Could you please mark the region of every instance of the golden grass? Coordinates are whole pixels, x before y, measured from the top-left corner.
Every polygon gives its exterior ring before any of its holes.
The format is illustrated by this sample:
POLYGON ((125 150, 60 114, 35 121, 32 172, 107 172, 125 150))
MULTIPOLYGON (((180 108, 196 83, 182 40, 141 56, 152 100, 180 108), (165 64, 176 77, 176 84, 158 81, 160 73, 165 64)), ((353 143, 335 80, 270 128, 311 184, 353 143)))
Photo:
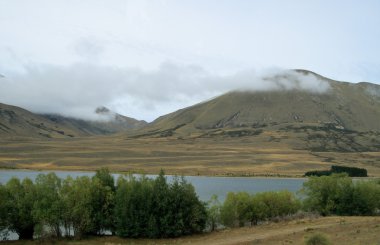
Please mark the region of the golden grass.
POLYGON ((268 135, 278 135, 278 133, 268 132, 261 135, 252 137, 229 137, 189 138, 181 139, 173 138, 142 138, 134 139, 123 136, 93 137, 68 139, 52 139, 48 140, 36 139, 22 139, 14 140, 0 139, 0 168, 18 168, 50 170, 93 170, 106 166, 113 171, 126 171, 150 173, 158 173, 161 168, 165 169, 168 174, 205 175, 289 176, 302 176, 306 171, 313 170, 327 169, 333 164, 361 167, 368 169, 370 176, 380 176, 380 152, 358 153, 330 152, 313 152, 295 148, 297 141, 290 139, 284 139, 278 142, 268 141, 268 135))

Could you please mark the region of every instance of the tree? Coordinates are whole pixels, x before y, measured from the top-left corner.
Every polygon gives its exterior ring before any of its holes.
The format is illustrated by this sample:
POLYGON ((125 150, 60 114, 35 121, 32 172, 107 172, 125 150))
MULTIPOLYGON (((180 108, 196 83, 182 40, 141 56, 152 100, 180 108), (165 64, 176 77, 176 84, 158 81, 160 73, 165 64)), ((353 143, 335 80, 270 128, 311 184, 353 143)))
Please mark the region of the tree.
POLYGON ((75 238, 81 238, 85 235, 91 233, 94 227, 93 220, 91 216, 93 213, 91 200, 92 190, 92 186, 91 179, 86 176, 77 177, 74 181, 71 177, 66 178, 63 184, 62 191, 62 198, 64 201, 65 208, 64 217, 64 222, 66 229, 70 229, 72 226, 75 238))
POLYGON ((311 211, 317 211, 323 215, 337 214, 338 215, 374 215, 380 209, 380 185, 373 181, 361 181, 353 182, 351 178, 344 174, 336 175, 335 174, 331 176, 315 177, 310 178, 307 182, 304 183, 303 192, 306 196, 304 203, 305 208, 311 211))
POLYGON ((380 185, 373 181, 360 181, 355 184, 353 192, 352 204, 351 209, 352 207, 352 215, 376 215, 380 207, 380 185))
POLYGON ((110 174, 109 169, 103 168, 99 170, 98 169, 95 175, 92 179, 91 192, 91 200, 92 212, 91 216, 93 220, 93 227, 92 234, 97 235, 104 233, 106 231, 110 231, 114 233, 114 222, 113 217, 114 209, 115 187, 114 177, 110 174))
POLYGON ((207 203, 207 218, 208 218, 207 222, 208 226, 210 229, 210 231, 214 231, 217 227, 220 222, 220 216, 221 204, 218 199, 217 195, 214 194, 207 203))
POLYGON ((175 178, 169 189, 169 208, 172 210, 170 214, 172 215, 170 224, 172 224, 172 232, 167 235, 172 236, 177 236, 191 234, 200 232, 204 230, 206 224, 207 218, 207 213, 205 203, 201 202, 198 197, 193 186, 186 181, 184 177, 181 177, 181 179, 175 178))
POLYGON ((127 179, 121 176, 118 180, 115 199, 115 214, 116 234, 125 237, 148 237, 152 238, 173 237, 203 231, 206 221, 206 212, 205 205, 198 198, 192 185, 186 182, 184 178, 181 179, 175 178, 172 184, 168 184, 164 175, 162 170, 160 174, 154 181, 143 176, 138 179, 130 175, 127 179))
POLYGON ((9 203, 9 196, 7 191, 5 187, 0 183, 0 228, 0 240, 6 239, 7 235, 6 232, 8 228, 9 224, 8 223, 9 203))
POLYGON ((170 205, 169 194, 169 187, 167 183, 165 175, 163 170, 161 170, 159 176, 154 180, 153 187, 152 204, 155 208, 152 210, 152 214, 155 219, 156 226, 156 230, 153 232, 159 237, 167 237, 167 232, 170 228, 170 216, 172 211, 169 206, 170 205))
MULTIPOLYGON (((304 205, 307 210, 312 211, 316 211, 323 215, 328 215, 337 213, 337 206, 339 203, 339 193, 343 193, 338 189, 350 183, 351 179, 344 174, 337 175, 335 173, 331 176, 313 177, 309 178, 309 180, 303 184, 303 188, 301 191, 306 197, 304 201, 304 205)), ((343 210, 343 207, 339 207, 340 210, 343 210)))
MULTIPOLYGON (((156 208, 152 206, 153 186, 153 182, 145 177, 144 176, 138 179, 130 175, 128 179, 121 177, 119 178, 117 188, 115 199, 115 214, 116 234, 123 237, 156 237, 160 234, 158 231, 158 227, 155 222, 159 217, 152 215, 152 209, 156 208)), ((160 214, 165 216, 165 213, 160 214)))
POLYGON ((29 178, 25 178, 22 182, 17 178, 11 178, 7 183, 5 187, 6 189, 8 200, 7 204, 4 204, 9 208, 8 210, 9 212, 7 216, 8 230, 15 232, 19 235, 19 239, 33 239, 34 229, 36 222, 32 215, 32 211, 36 198, 36 194, 35 187, 33 183, 29 178))
POLYGON ((250 210, 250 195, 245 192, 239 192, 237 193, 229 192, 225 200, 221 209, 221 220, 224 225, 232 227, 239 226, 244 226, 245 222, 249 221, 250 217, 249 218, 250 210))
POLYGON ((57 237, 61 237, 61 230, 63 209, 64 209, 60 194, 61 190, 61 179, 57 177, 54 173, 50 173, 46 175, 42 174, 38 175, 35 182, 36 192, 36 200, 33 206, 32 214, 39 227, 41 235, 45 232, 46 227, 50 229, 49 233, 53 233, 57 237))
POLYGON ((249 208, 247 214, 249 222, 250 220, 251 225, 257 225, 259 221, 267 220, 268 216, 268 207, 265 203, 263 199, 264 199, 264 195, 261 195, 259 192, 258 194, 251 196, 251 198, 249 208))
POLYGON ((102 168, 97 170, 95 175, 94 175, 93 179, 95 179, 95 178, 99 180, 102 186, 107 187, 108 187, 114 192, 116 187, 115 186, 115 180, 111 173, 110 172, 108 168, 102 168))

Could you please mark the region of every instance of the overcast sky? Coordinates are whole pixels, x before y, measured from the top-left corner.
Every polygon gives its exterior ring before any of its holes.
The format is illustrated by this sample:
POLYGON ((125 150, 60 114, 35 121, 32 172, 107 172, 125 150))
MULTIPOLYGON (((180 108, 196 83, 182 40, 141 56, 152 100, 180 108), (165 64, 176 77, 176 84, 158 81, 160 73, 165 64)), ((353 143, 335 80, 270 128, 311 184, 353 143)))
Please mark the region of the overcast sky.
POLYGON ((334 79, 355 82, 366 81, 380 84, 380 1, 376 0, 315 0, 267 0, 263 1, 245 0, 85 0, 0 0, 0 73, 5 77, 0 77, 0 102, 21 106, 36 112, 60 112, 67 115, 77 116, 86 115, 94 111, 94 107, 103 105, 122 114, 150 121, 161 115, 248 84, 254 89, 263 87, 263 81, 257 78, 261 74, 291 68, 304 68, 334 79))

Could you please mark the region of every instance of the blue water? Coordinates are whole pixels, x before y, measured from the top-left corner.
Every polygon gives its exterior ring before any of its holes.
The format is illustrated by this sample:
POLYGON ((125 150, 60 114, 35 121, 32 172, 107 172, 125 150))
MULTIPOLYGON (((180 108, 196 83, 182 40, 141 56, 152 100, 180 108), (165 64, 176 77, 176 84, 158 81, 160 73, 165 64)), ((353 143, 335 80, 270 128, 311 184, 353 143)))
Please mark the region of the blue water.
MULTIPOLYGON (((288 190, 295 193, 302 188, 305 179, 268 178, 246 177, 218 177, 196 176, 185 176, 185 179, 191 183, 194 186, 197 193, 201 200, 206 201, 210 199, 213 194, 217 195, 220 201, 223 201, 228 192, 236 192, 243 191, 254 194, 258 192, 269 191, 288 190)), ((5 184, 10 178, 15 177, 22 179, 27 177, 33 180, 37 177, 38 174, 45 174, 52 171, 39 171, 17 170, 0 170, 0 183, 5 184)), ((94 172, 59 171, 58 171, 54 171, 59 178, 65 178, 69 175, 74 178, 80 176, 93 176, 94 172)), ((172 180, 174 176, 167 176, 169 182, 172 180)), ((113 174, 116 180, 120 174, 113 174)), ((155 178, 155 175, 147 175, 147 177, 155 178)))

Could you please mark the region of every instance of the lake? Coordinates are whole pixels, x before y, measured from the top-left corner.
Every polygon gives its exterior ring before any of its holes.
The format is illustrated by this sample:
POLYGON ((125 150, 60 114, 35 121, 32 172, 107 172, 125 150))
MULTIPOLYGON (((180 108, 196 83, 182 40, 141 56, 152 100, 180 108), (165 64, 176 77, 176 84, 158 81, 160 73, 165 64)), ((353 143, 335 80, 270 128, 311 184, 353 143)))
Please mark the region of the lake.
MULTIPOLYGON (((302 188, 302 184, 307 180, 305 179, 277 178, 242 177, 220 177, 198 176, 185 176, 185 179, 192 184, 201 200, 208 201, 214 193, 218 196, 220 201, 223 201, 228 192, 236 192, 243 191, 254 194, 258 192, 269 191, 288 190, 295 193, 302 188)), ((65 178, 69 175, 74 178, 80 176, 93 176, 95 172, 69 171, 40 171, 18 170, 0 170, 0 183, 5 184, 10 178, 15 177, 22 179, 27 177, 33 180, 37 177, 38 174, 45 174, 51 172, 55 172, 58 177, 65 178)), ((167 176, 168 181, 172 180, 174 176, 167 176)), ((113 174, 116 180, 120 174, 113 174)), ((157 175, 147 175, 147 177, 153 178, 157 175)))

